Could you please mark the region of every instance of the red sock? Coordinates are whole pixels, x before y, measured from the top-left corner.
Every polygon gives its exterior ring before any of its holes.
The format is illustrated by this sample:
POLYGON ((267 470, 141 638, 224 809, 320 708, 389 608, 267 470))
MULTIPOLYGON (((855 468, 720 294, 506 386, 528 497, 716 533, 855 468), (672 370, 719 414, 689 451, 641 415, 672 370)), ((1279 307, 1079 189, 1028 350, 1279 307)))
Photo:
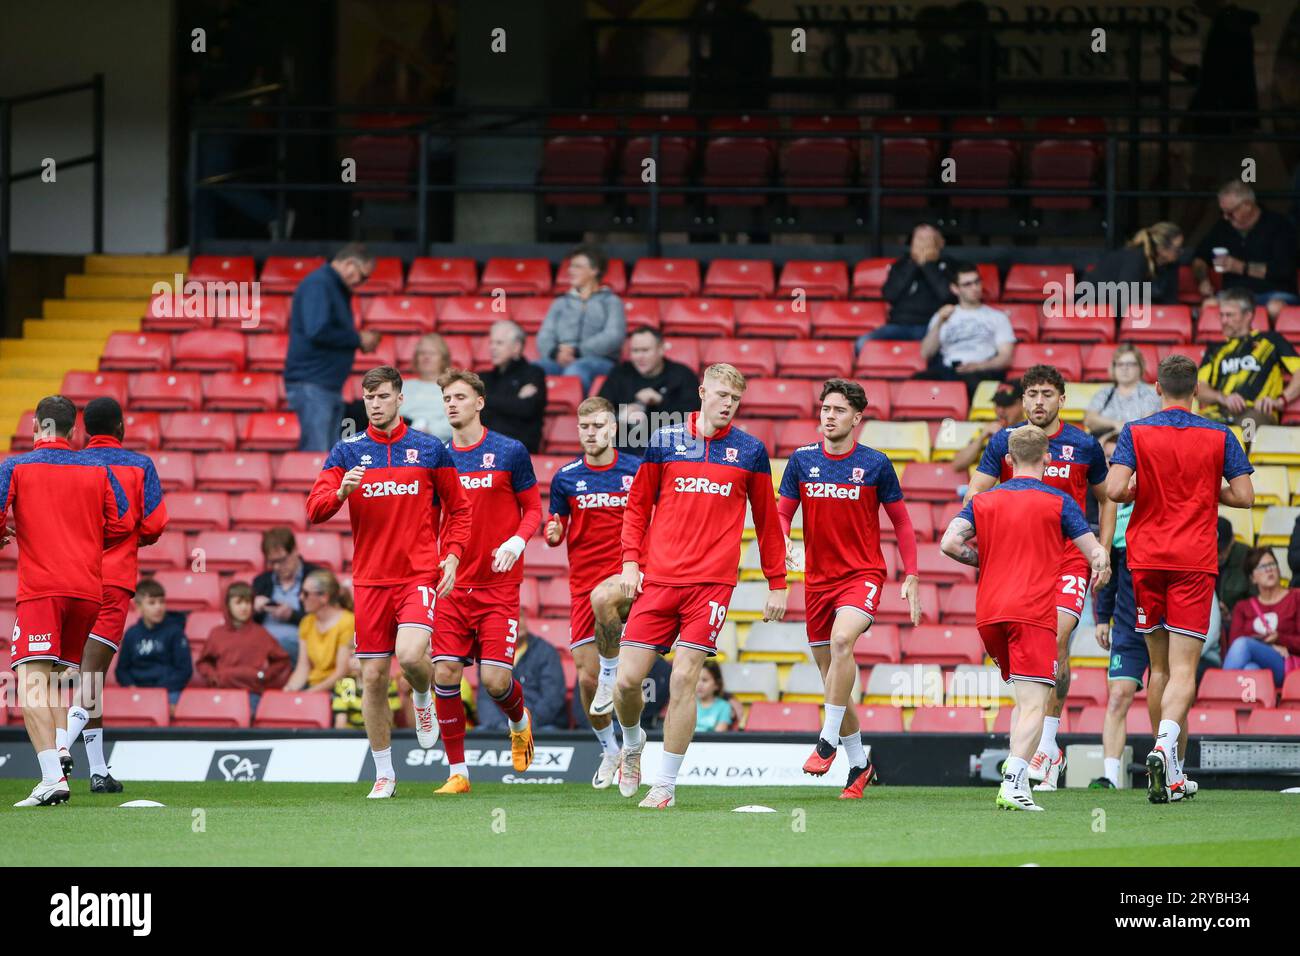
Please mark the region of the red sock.
POLYGON ((435 709, 440 729, 441 740, 449 765, 464 763, 464 741, 466 730, 466 715, 459 685, 435 685, 435 709))
POLYGON ((517 722, 524 720, 524 697, 522 688, 519 682, 512 678, 510 690, 503 699, 492 698, 506 715, 509 720, 517 722))

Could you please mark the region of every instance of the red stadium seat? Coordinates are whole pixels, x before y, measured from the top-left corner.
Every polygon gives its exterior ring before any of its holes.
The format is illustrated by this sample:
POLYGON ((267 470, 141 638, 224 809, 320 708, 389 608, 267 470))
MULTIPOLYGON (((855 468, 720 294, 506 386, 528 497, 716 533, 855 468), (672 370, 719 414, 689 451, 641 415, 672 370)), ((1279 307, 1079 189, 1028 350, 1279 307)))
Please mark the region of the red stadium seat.
POLYGON ((699 264, 695 259, 670 259, 640 258, 634 268, 628 290, 630 296, 697 296, 701 286, 699 264))
POLYGON ((274 489, 281 492, 309 492, 323 466, 326 456, 324 452, 299 452, 293 451, 274 457, 272 466, 273 484, 274 489))
POLYGON ((180 333, 174 337, 172 345, 172 367, 179 370, 210 371, 241 371, 246 365, 245 341, 246 336, 240 332, 232 329, 213 329, 180 333))
POLYGON ((527 333, 532 334, 538 333, 553 300, 551 297, 514 297, 511 302, 511 319, 521 326, 527 333))
POLYGON ((554 376, 549 374, 546 378, 547 395, 546 414, 554 414, 559 413, 567 415, 576 414, 578 406, 584 399, 582 381, 578 376, 564 375, 554 376))
POLYGON ((854 660, 860 666, 881 663, 899 663, 901 658, 900 645, 900 630, 898 625, 875 623, 860 637, 854 648, 854 660))
MULTIPOLYGON (((871 125, 874 132, 892 135, 881 142, 881 182, 885 188, 893 190, 921 189, 930 185, 938 152, 938 139, 933 135, 940 130, 941 122, 938 116, 922 116, 900 115, 875 118, 871 125)), ((886 195, 881 202, 888 208, 923 208, 936 201, 929 197, 918 195, 886 195)), ((864 175, 868 174, 871 162, 869 150, 864 158, 864 175)), ((868 151, 871 144, 865 143, 868 151)))
POLYGON ((331 531, 311 531, 295 536, 296 546, 304 561, 328 567, 336 573, 341 572, 345 562, 345 555, 341 534, 331 531))
POLYGON ((851 344, 843 341, 813 340, 802 339, 781 344, 776 354, 777 370, 782 377, 822 378, 837 377, 848 377, 853 365, 853 353, 851 344))
POLYGON ((181 693, 173 715, 173 726, 225 728, 246 728, 250 726, 250 699, 248 691, 232 689, 188 688, 181 693))
MULTIPOLYGON (((627 273, 624 261, 618 258, 609 258, 604 273, 600 279, 601 284, 606 285, 617 295, 623 296, 627 287, 627 273)), ((565 257, 561 262, 556 272, 555 281, 551 290, 551 296, 558 296, 567 293, 571 287, 568 271, 569 257, 565 257)))
MULTIPOLYGON (((16 607, 17 584, 17 571, 5 571, 0 573, 0 607, 11 611, 16 607)), ((5 654, 6 663, 9 655, 5 654)))
POLYGON ((450 295, 472 295, 478 287, 477 264, 472 258, 438 258, 420 257, 413 260, 404 291, 415 294, 450 295))
POLYGON ((769 451, 777 457, 788 457, 799 447, 819 441, 821 437, 818 430, 820 424, 818 419, 801 418, 776 422, 774 439, 769 451))
POLYGON ((1025 301, 1040 302, 1048 298, 1050 293, 1046 287, 1056 283, 1063 291, 1067 276, 1073 272, 1069 264, 1044 265, 1019 263, 1011 266, 1004 281, 1001 298, 1011 301, 1025 301))
POLYGON ((1300 709, 1300 670, 1293 670, 1286 675, 1281 690, 1279 707, 1289 709, 1300 709))
MULTIPOLYGON (((975 594, 977 587, 973 584, 956 584, 939 592, 939 615, 944 624, 974 625, 976 621, 975 594)), ((958 509, 954 509, 954 516, 958 509)))
POLYGON ((436 311, 435 300, 428 296, 400 295, 377 295, 364 301, 362 308, 362 327, 382 332, 401 333, 428 333, 434 330, 436 322, 436 311))
MULTIPOLYGON (((1004 191, 1011 186, 1019 161, 1019 149, 1011 140, 990 138, 956 138, 949 147, 948 154, 960 171, 959 186, 964 189, 985 189, 991 192, 985 195, 954 195, 950 201, 953 208, 1008 208, 1011 200, 1004 191)), ((1024 126, 1016 118, 971 117, 956 119, 953 123, 953 133, 1020 131, 1024 126)))
POLYGON ((560 618, 568 618, 571 611, 571 599, 568 581, 560 577, 552 577, 538 582, 538 602, 537 613, 545 617, 560 618))
POLYGON ((134 450, 146 451, 161 448, 162 425, 160 413, 147 411, 140 412, 125 412, 124 417, 125 436, 123 443, 125 447, 134 450))
POLYGON ((191 492, 167 495, 166 502, 168 513, 168 529, 179 531, 225 530, 230 527, 229 501, 226 493, 191 492))
POLYGON ((564 456, 566 463, 571 457, 581 453, 582 449, 573 417, 566 415, 553 415, 544 420, 542 449, 547 456, 564 456))
POLYGON ((1272 672, 1266 669, 1248 670, 1226 670, 1214 668, 1206 671, 1197 690, 1196 704, 1204 708, 1227 708, 1245 710, 1257 708, 1273 708, 1276 697, 1276 689, 1272 672))
POLYGON ((228 412, 176 412, 162 415, 161 421, 163 446, 170 450, 213 451, 234 451, 236 442, 236 432, 234 416, 228 412))
POLYGON ((663 332, 668 335, 713 336, 731 337, 734 333, 734 306, 730 299, 682 298, 669 300, 662 305, 661 319, 663 332))
MULTIPOLYGON (((1202 307, 1199 314, 1194 342, 1200 344, 1224 341, 1224 337, 1217 302, 1202 307)), ((1267 309, 1258 306, 1254 311, 1252 321, 1252 329, 1261 332, 1269 331, 1267 309)))
POLYGON ((485 334, 493 322, 511 317, 508 312, 493 311, 494 298, 478 296, 454 296, 443 301, 438 321, 439 331, 446 333, 463 333, 477 335, 485 334))
MULTIPOLYGON (((192 558, 185 534, 181 531, 166 530, 154 544, 140 548, 138 552, 140 571, 148 571, 182 569, 190 566, 192 558)), ((172 501, 168 497, 168 505, 172 501)))
POLYGON ((1013 356, 1012 364, 1007 373, 1008 380, 1021 377, 1028 368, 1036 364, 1046 364, 1055 366, 1060 372, 1066 382, 1079 381, 1082 376, 1082 355, 1079 345, 1071 343, 1047 344, 1026 343, 1017 346, 1013 356))
POLYGON ((861 298, 878 299, 882 298, 882 290, 895 260, 886 257, 861 260, 855 264, 853 273, 852 298, 861 298))
MULTIPOLYGON (((862 732, 871 735, 882 733, 903 733, 902 709, 893 707, 856 705, 856 711, 862 732)), ((867 677, 863 676, 862 683, 865 687, 867 677)))
POLYGON ((395 366, 397 361, 396 354, 396 345, 393 336, 385 336, 380 341, 374 351, 367 353, 358 350, 355 355, 352 371, 359 374, 363 374, 372 368, 382 365, 395 366))
POLYGON ((491 296, 497 288, 504 290, 507 295, 549 295, 552 283, 551 265, 547 260, 538 258, 491 258, 485 265, 478 289, 480 295, 491 296))
POLYGON ((930 581, 942 584, 974 583, 976 578, 975 568, 955 561, 942 553, 939 542, 918 542, 918 570, 921 580, 930 581))
POLYGON ((193 547, 201 552, 200 556, 207 572, 234 572, 238 574, 255 574, 263 570, 264 561, 261 549, 261 535, 250 532, 200 532, 193 543, 193 547))
POLYGON ((300 442, 300 431, 297 416, 291 412, 263 411, 249 414, 244 421, 239 434, 239 447, 246 451, 290 451, 296 449, 300 442))
POLYGON ((172 340, 170 334, 160 333, 114 332, 107 337, 99 363, 101 371, 159 371, 170 367, 172 359, 172 340))
POLYGON ((876 377, 886 379, 904 379, 911 378, 925 369, 927 364, 921 353, 921 343, 916 341, 867 340, 858 354, 854 370, 854 375, 876 377))
MULTIPOLYGON (((1111 363, 1117 347, 1112 342, 1084 347, 1082 377, 1085 382, 1112 382, 1111 363)), ((1157 350, 1151 344, 1136 344, 1146 360, 1147 381, 1154 381, 1154 373, 1158 363, 1157 350)))
MULTIPOLYGON (((864 421, 874 419, 889 421, 892 416, 892 411, 890 382, 882 379, 873 379, 859 378, 858 382, 866 393, 868 404, 864 414, 864 421)), ((815 383, 812 397, 814 412, 820 414, 820 399, 821 383, 815 383)))
POLYGON ((627 330, 630 334, 641 325, 656 329, 661 327, 660 308, 662 300, 658 298, 629 298, 623 300, 627 330))
POLYGON ((1108 681, 1106 669, 1102 668, 1074 667, 1072 673, 1067 704, 1072 707, 1086 703, 1104 705, 1108 699, 1108 681))
POLYGON ((153 455, 153 460, 164 492, 169 493, 180 490, 193 490, 195 486, 195 469, 193 453, 186 451, 173 451, 153 455))
POLYGON ((568 569, 566 549, 549 547, 542 539, 535 537, 528 541, 522 559, 524 563, 524 575, 534 577, 547 577, 567 575, 568 569))
POLYGON ((746 419, 743 424, 742 429, 761 443, 770 455, 775 446, 776 430, 777 422, 769 419, 755 417, 746 419))
POLYGON ((707 271, 702 296, 724 296, 750 298, 761 298, 773 296, 775 289, 775 276, 772 261, 763 259, 718 259, 712 261, 707 271))
POLYGON ((808 702, 798 703, 793 702, 787 703, 776 701, 756 701, 750 705, 744 728, 747 732, 787 733, 810 733, 818 731, 821 725, 820 705, 808 702))
POLYGON ((204 283, 211 282, 252 282, 256 278, 254 260, 252 256, 229 256, 202 255, 193 257, 186 275, 187 280, 204 283))
POLYGON ((105 396, 114 398, 124 408, 128 406, 129 375, 124 372, 69 371, 64 376, 59 393, 70 400, 80 408, 92 399, 105 396))
POLYGON ((776 373, 776 347, 773 341, 768 339, 720 339, 706 341, 701 351, 701 361, 706 366, 718 363, 728 363, 734 365, 746 377, 770 377, 776 373))
POLYGON ((555 472, 572 461, 571 457, 552 455, 534 455, 533 460, 534 470, 541 492, 544 503, 548 502, 549 489, 555 472))
POLYGON ((218 372, 202 376, 203 407, 210 411, 254 411, 273 410, 282 406, 282 376, 267 372, 218 372))
POLYGON ((287 333, 289 326, 291 310, 291 295, 261 295, 256 302, 252 315, 237 311, 230 315, 218 315, 215 320, 215 326, 220 329, 236 328, 246 332, 261 334, 280 333, 287 333))
POLYGON ((170 707, 167 690, 163 688, 131 687, 106 687, 104 693, 104 723, 110 727, 167 727, 170 723, 170 707))
POLYGON ((988 302, 996 302, 1000 296, 1001 285, 998 268, 995 263, 977 263, 976 267, 981 278, 984 300, 988 302))
MULTIPOLYGON (((909 515, 918 542, 926 542, 938 539, 937 530, 933 522, 931 509, 929 505, 923 502, 917 502, 907 507, 909 515)), ((880 519, 880 530, 882 542, 897 543, 897 534, 891 522, 886 515, 880 519)))
POLYGON ((296 531, 305 531, 307 526, 305 497, 296 494, 266 493, 246 493, 236 497, 231 506, 231 518, 234 526, 242 530, 265 530, 271 527, 285 525, 296 531))
POLYGON ((260 278, 262 291, 272 293, 292 293, 305 276, 323 265, 325 261, 323 257, 304 257, 270 256, 264 263, 260 278))
MULTIPOLYGON (((725 187, 761 187, 769 184, 774 167, 775 151, 773 141, 765 137, 714 135, 706 141, 702 160, 701 185, 725 187)), ((710 129, 718 133, 775 131, 779 126, 774 118, 749 115, 734 117, 717 117, 710 124, 710 129)), ((766 203, 766 196, 755 193, 706 194, 705 203, 717 206, 760 206, 766 203)))
POLYGON ((812 336, 820 338, 853 338, 882 326, 886 323, 887 311, 884 302, 864 302, 831 301, 814 303, 812 307, 812 336))
POLYGON ((806 338, 811 332, 811 315, 805 303, 802 310, 796 311, 791 301, 779 299, 761 299, 739 302, 735 308, 737 334, 742 337, 755 336, 768 336, 784 338, 806 338))
POLYGON ((805 416, 808 388, 803 382, 780 379, 758 379, 749 382, 743 400, 746 415, 765 418, 799 418, 805 416))
POLYGON ((791 130, 796 131, 843 132, 852 135, 843 138, 826 136, 801 138, 789 142, 779 157, 783 182, 788 187, 811 187, 840 190, 830 194, 789 194, 787 201, 793 207, 842 207, 848 205, 849 200, 842 190, 850 185, 856 164, 856 151, 861 135, 861 125, 856 117, 822 116, 818 117, 796 117, 791 120, 791 130))
MULTIPOLYGON (((909 604, 900 596, 900 588, 893 586, 887 586, 882 589, 875 621, 880 623, 910 626, 911 622, 909 604)), ((919 585, 919 594, 922 607, 922 624, 938 624, 938 614, 939 590, 935 584, 926 582, 919 585)))
POLYGON ((270 458, 265 452, 241 452, 233 453, 209 452, 195 456, 194 475, 196 489, 204 492, 215 491, 235 492, 254 491, 270 491, 272 487, 270 458))
POLYGON ((330 729, 333 720, 330 694, 318 691, 298 691, 268 690, 261 696, 253 725, 257 728, 283 728, 330 729))
POLYGON ((702 369, 699 341, 694 338, 667 339, 663 342, 666 357, 687 366, 698 374, 702 369))
POLYGON ((1189 735, 1227 735, 1234 736, 1239 733, 1237 715, 1228 709, 1213 707, 1201 707, 1193 706, 1187 717, 1187 730, 1189 735))
POLYGON ((1070 342, 1084 344, 1100 342, 1111 342, 1115 340, 1116 318, 1108 307, 1082 309, 1074 308, 1069 315, 1053 316, 1044 311, 1040 326, 1040 339, 1044 342, 1070 342))
MULTIPOLYGON (((1097 180, 1101 165, 1101 156, 1095 145, 1091 141, 1048 139, 1035 143, 1028 154, 1027 187, 1033 189, 1087 190, 1097 187, 1097 180)), ((1096 196, 1034 196, 1031 203, 1037 209, 1088 209, 1096 204, 1096 196)))
MULTIPOLYGON (((530 617, 528 623, 530 635, 541 639, 563 653, 561 657, 569 654, 570 638, 570 622, 567 612, 563 618, 544 618, 530 617)), ((525 579, 524 583, 537 584, 534 579, 525 579)))
MULTIPOLYGON (((537 579, 526 577, 520 583, 520 605, 522 612, 535 619, 539 614, 539 608, 538 583, 537 579)), ((566 635, 567 633, 567 619, 566 621, 566 635)))
POLYGON ((217 572, 196 572, 184 569, 182 570, 161 570, 155 573, 154 578, 165 590, 168 610, 181 610, 218 609, 222 604, 222 588, 217 572))
POLYGON ((776 295, 789 300, 801 289, 807 298, 820 298, 843 299, 848 296, 849 278, 846 264, 842 261, 791 260, 782 267, 776 295))
MULTIPOLYGON (((978 631, 972 626, 941 624, 911 628, 901 642, 902 659, 904 663, 928 663, 944 665, 979 664, 983 662, 985 653, 978 631)), ((923 580, 936 580, 936 579, 923 573, 923 580)))
POLYGON ((1190 307, 1184 305, 1153 305, 1144 309, 1137 306, 1132 306, 1121 320, 1119 338, 1123 341, 1178 344, 1190 342, 1192 337, 1192 320, 1190 307))
POLYGON ((1034 303, 990 302, 989 307, 1003 312, 1007 315, 1018 343, 1035 342, 1039 337, 1039 325, 1042 318, 1041 305, 1034 303))
MULTIPOLYGON (((677 134, 697 130, 697 119, 689 116, 661 114, 630 116, 627 121, 627 128, 645 134, 627 138, 623 151, 618 180, 619 184, 634 189, 625 196, 631 206, 643 206, 649 203, 648 186, 642 179, 644 160, 654 157, 652 133, 659 133, 657 176, 660 189, 685 185, 694 166, 697 149, 695 138, 677 134)), ((686 201, 683 193, 660 191, 660 202, 664 205, 682 206, 686 201)))
POLYGON ((194 372, 139 372, 131 375, 129 382, 129 406, 134 410, 175 411, 197 411, 202 405, 200 374, 194 372))
POLYGON ((266 334, 249 336, 246 345, 246 370, 252 372, 275 372, 282 376, 288 348, 288 334, 266 334))
POLYGON ((1293 710, 1256 710, 1249 713, 1241 724, 1241 732, 1245 734, 1275 736, 1300 736, 1300 714, 1293 710))
POLYGON ((901 420, 929 420, 947 418, 966 420, 970 408, 965 384, 958 382, 907 381, 895 383, 891 389, 891 400, 894 418, 901 420))
MULTIPOLYGON (((601 186, 607 182, 615 152, 614 142, 610 137, 561 135, 548 137, 543 144, 542 159, 537 182, 547 186, 601 186)), ((600 206, 605 200, 604 194, 598 193, 543 193, 543 202, 549 205, 583 206, 600 206)), ((607 117, 614 125, 609 128, 616 128, 616 118, 607 117)))
POLYGON ((403 267, 400 257, 377 257, 368 278, 354 290, 355 294, 365 296, 395 294, 403 289, 403 267))
POLYGON ((984 710, 978 707, 941 707, 932 706, 916 708, 908 732, 915 733, 963 733, 982 734, 987 733, 984 710))

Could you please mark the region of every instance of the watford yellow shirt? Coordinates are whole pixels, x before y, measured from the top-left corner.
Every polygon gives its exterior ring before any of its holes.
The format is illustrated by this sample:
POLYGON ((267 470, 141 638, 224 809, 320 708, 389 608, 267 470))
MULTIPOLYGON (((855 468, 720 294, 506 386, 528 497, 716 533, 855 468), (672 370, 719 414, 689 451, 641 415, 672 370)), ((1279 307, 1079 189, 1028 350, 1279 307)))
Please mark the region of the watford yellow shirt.
MULTIPOLYGON (((1276 398, 1282 395, 1286 380, 1300 369, 1300 356, 1286 339, 1276 333, 1252 330, 1248 335, 1222 343, 1208 344, 1199 372, 1199 380, 1225 394, 1238 394, 1251 406, 1261 397, 1276 398)), ((1220 420, 1224 414, 1217 404, 1201 407, 1201 415, 1220 420)))

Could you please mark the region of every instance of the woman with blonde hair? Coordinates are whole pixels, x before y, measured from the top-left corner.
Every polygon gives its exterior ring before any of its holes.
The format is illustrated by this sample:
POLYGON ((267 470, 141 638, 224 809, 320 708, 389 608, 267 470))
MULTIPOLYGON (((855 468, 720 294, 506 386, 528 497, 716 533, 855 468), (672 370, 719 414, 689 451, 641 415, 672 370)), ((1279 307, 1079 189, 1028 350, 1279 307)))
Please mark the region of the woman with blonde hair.
POLYGON ((1181 227, 1174 223, 1161 221, 1139 230, 1124 248, 1107 253, 1083 279, 1093 284, 1108 283, 1151 283, 1151 304, 1176 304, 1178 300, 1178 262, 1183 250, 1184 236, 1181 227))
POLYGON ((355 632, 355 622, 350 591, 343 589, 332 571, 322 568, 312 572, 304 578, 301 593, 303 616, 300 622, 299 656, 296 667, 284 689, 289 690, 332 691, 336 682, 348 675, 355 632))
POLYGON ((1144 381, 1146 368, 1145 357, 1139 348, 1131 343, 1121 343, 1116 347, 1111 360, 1112 383, 1094 395, 1087 408, 1084 421, 1086 429, 1100 441, 1116 436, 1126 423, 1154 414, 1161 409, 1161 401, 1154 388, 1144 381))
POLYGON ((451 427, 447 418, 442 390, 437 384, 438 377, 451 366, 450 350, 444 338, 435 332, 422 336, 417 342, 413 357, 414 376, 403 381, 403 403, 400 410, 402 416, 409 421, 412 428, 433 435, 445 443, 451 440, 451 427))

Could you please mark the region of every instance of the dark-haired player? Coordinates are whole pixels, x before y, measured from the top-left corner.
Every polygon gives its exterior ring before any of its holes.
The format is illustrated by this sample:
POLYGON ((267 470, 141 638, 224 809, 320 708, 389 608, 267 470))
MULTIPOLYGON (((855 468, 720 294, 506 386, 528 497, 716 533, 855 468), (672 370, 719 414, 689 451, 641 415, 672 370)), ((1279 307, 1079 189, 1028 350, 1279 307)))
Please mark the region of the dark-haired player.
POLYGON ((1152 675, 1169 674, 1161 698, 1156 743, 1146 759, 1149 774, 1148 795, 1152 803, 1167 803, 1195 795, 1197 787, 1185 775, 1181 761, 1186 749, 1186 716, 1195 698, 1197 664, 1208 632, 1217 576, 1217 504, 1248 509, 1254 504, 1253 471, 1238 440, 1228 427, 1191 413, 1190 405, 1198 389, 1198 368, 1185 356, 1170 355, 1158 367, 1157 390, 1164 400, 1161 412, 1126 424, 1119 435, 1105 487, 1115 502, 1135 502, 1125 535, 1136 606, 1136 631, 1146 636, 1152 675))
POLYGON ((849 764, 848 779, 841 798, 860 799, 876 773, 863 748, 857 717, 849 702, 855 678, 854 647, 859 637, 872 625, 885 580, 886 568, 880 545, 879 511, 883 507, 896 530, 905 573, 901 594, 908 601, 913 626, 921 621, 915 535, 893 465, 884 454, 856 442, 855 435, 868 401, 861 385, 838 378, 823 383, 820 420, 823 441, 798 448, 789 458, 781 483, 778 510, 787 545, 787 568, 797 569, 800 561, 789 531, 796 511, 802 506, 808 640, 825 686, 825 720, 815 750, 803 766, 806 773, 823 776, 832 766, 838 746, 843 744, 849 764))
MULTIPOLYGON (((1048 436, 1051 461, 1045 468, 1042 481, 1068 494, 1085 515, 1089 488, 1099 503, 1099 540, 1112 541, 1116 509, 1105 492, 1106 456, 1097 441, 1089 434, 1062 420, 1059 414, 1065 403, 1065 383, 1059 371, 1051 365, 1036 365, 1027 370, 1020 381, 1027 420, 1048 436)), ((1030 765, 1029 780, 1039 783, 1037 790, 1056 790, 1065 768, 1065 755, 1055 739, 1070 682, 1069 643, 1084 608, 1089 576, 1088 560, 1066 542, 1055 578, 1057 590, 1057 676, 1044 718, 1041 737, 1030 765)), ((968 505, 974 496, 1011 477, 1012 467, 1008 454, 1008 440, 1022 424, 1002 430, 991 437, 971 482, 965 501, 968 505)))

